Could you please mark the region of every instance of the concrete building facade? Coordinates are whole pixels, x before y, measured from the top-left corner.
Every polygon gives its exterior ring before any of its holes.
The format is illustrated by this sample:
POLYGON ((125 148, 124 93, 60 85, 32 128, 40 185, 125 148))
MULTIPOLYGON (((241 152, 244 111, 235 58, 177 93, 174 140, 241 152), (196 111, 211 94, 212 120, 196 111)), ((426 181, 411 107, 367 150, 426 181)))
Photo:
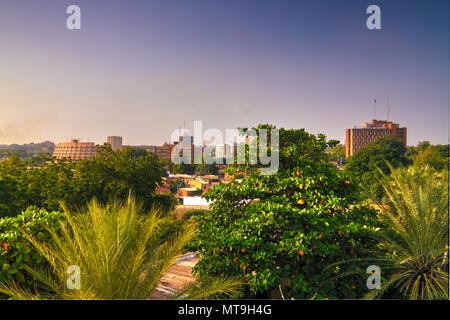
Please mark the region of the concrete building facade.
POLYGON ((350 157, 356 153, 360 149, 364 147, 373 142, 379 138, 384 137, 391 135, 399 137, 402 141, 406 148, 407 145, 407 127, 400 127, 400 125, 389 121, 381 120, 375 120, 375 119, 370 122, 364 124, 360 127, 356 127, 352 129, 346 129, 346 158, 350 157))
POLYGON ((122 149, 122 137, 120 136, 109 136, 107 137, 107 141, 106 143, 110 145, 113 151, 116 151, 122 149))
POLYGON ((66 158, 74 160, 88 159, 88 158, 97 156, 95 143, 91 142, 80 142, 76 139, 73 139, 69 142, 62 142, 57 144, 54 149, 52 156, 58 159, 64 159, 66 158))

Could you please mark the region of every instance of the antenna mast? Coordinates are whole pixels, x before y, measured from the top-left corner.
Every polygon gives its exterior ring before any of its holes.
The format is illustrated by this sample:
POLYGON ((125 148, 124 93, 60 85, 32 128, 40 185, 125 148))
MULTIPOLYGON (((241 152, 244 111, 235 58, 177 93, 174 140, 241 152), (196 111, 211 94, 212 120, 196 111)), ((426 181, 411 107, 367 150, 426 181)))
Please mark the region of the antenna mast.
POLYGON ((376 120, 376 99, 374 99, 374 120, 376 120))
POLYGON ((388 97, 388 102, 387 117, 387 121, 389 121, 390 109, 390 97, 388 97))

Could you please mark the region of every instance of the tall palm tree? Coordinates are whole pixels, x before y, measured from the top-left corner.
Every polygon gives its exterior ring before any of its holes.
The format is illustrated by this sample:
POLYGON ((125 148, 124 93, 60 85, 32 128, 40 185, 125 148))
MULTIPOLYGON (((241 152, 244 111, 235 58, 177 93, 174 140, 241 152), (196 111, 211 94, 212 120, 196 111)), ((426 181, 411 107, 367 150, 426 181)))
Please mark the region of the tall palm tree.
MULTIPOLYGON (((162 230, 167 230, 167 225, 171 222, 169 218, 161 216, 158 210, 153 210, 147 215, 141 214, 141 206, 130 197, 125 203, 114 202, 103 206, 93 200, 83 213, 75 213, 64 207, 66 221, 61 222, 59 229, 48 229, 52 236, 50 243, 42 243, 34 235, 24 232, 24 234, 51 266, 48 270, 27 268, 28 272, 42 283, 45 294, 40 294, 32 289, 22 287, 16 283, 1 286, 0 291, 14 298, 23 299, 53 298, 60 299, 148 299, 162 276, 180 255, 183 247, 194 236, 195 226, 189 223, 181 232, 168 235, 162 230), (80 272, 80 288, 69 289, 66 284, 70 275, 67 273, 71 266, 76 266, 80 272)), ((203 298, 218 295, 234 295, 238 292, 236 280, 231 279, 202 279, 177 294, 177 298, 203 298)))
POLYGON ((395 287, 410 299, 448 299, 448 270, 442 270, 443 257, 448 250, 448 227, 449 217, 448 170, 438 171, 430 167, 414 165, 407 168, 401 168, 393 169, 390 165, 391 175, 387 176, 380 171, 383 176, 380 180, 386 195, 385 205, 378 204, 381 209, 380 218, 390 227, 391 233, 384 235, 392 250, 392 254, 386 266, 391 273, 390 278, 382 285, 381 290, 373 290, 366 298, 372 298, 380 296, 390 288, 395 287))

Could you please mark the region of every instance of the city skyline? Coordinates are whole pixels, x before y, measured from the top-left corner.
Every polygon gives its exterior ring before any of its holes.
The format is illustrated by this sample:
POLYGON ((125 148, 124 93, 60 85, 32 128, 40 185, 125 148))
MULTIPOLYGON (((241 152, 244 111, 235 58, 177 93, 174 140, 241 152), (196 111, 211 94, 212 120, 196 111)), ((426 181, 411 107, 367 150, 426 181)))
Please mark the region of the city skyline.
POLYGON ((0 144, 39 142, 49 140, 56 143, 76 138, 102 144, 109 135, 122 135, 125 145, 160 145, 170 141, 171 132, 185 123, 189 130, 195 120, 203 121, 205 128, 217 128, 225 132, 226 128, 247 127, 268 123, 287 128, 304 128, 313 134, 324 133, 330 139, 337 139, 345 144, 345 130, 374 119, 386 119, 388 99, 390 103, 390 120, 408 128, 408 146, 427 140, 434 144, 448 144, 448 108, 449 54, 448 1, 436 1, 433 6, 417 1, 378 1, 382 18, 382 30, 368 30, 365 25, 369 1, 347 1, 341 5, 328 0, 317 4, 300 1, 163 1, 116 1, 113 5, 105 1, 18 1, 12 2, 0 1, 0 40, 4 49, 0 53, 0 144), (68 30, 65 25, 67 7, 71 4, 79 4, 82 14, 82 30, 68 30), (377 99, 377 112, 374 118, 374 99, 377 99))

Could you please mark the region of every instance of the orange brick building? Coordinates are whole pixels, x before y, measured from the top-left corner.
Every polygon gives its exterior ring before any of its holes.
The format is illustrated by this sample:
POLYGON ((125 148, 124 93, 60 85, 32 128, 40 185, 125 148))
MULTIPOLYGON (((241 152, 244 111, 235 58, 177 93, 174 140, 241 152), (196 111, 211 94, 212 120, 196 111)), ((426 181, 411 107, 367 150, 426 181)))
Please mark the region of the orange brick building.
POLYGON ((175 146, 177 144, 169 144, 165 143, 164 145, 160 146, 156 146, 154 152, 158 159, 163 160, 163 159, 172 161, 171 160, 171 156, 172 150, 175 146))
POLYGON ((68 158, 74 160, 86 159, 97 156, 95 143, 91 142, 80 142, 73 138, 70 142, 66 142, 58 143, 53 152, 53 157, 60 159, 68 158))
POLYGON ((381 137, 392 135, 396 136, 402 139, 404 145, 407 146, 407 128, 403 127, 401 128, 399 124, 383 120, 372 120, 371 122, 363 124, 358 128, 356 127, 352 129, 346 129, 346 143, 345 147, 346 151, 346 156, 347 158, 353 155, 360 149, 364 147, 370 143, 381 137))
POLYGON ((180 136, 178 141, 176 141, 172 144, 165 143, 164 145, 160 146, 156 146, 154 150, 155 155, 161 160, 163 159, 172 161, 172 157, 171 156, 172 152, 175 147, 178 147, 178 153, 181 157, 182 156, 184 151, 185 151, 184 147, 185 148, 190 152, 191 156, 191 163, 195 162, 194 161, 194 158, 195 148, 201 148, 203 147, 198 147, 193 144, 193 137, 191 137, 187 136, 187 139, 190 139, 190 143, 187 147, 182 144, 183 142, 183 138, 184 137, 180 136))

